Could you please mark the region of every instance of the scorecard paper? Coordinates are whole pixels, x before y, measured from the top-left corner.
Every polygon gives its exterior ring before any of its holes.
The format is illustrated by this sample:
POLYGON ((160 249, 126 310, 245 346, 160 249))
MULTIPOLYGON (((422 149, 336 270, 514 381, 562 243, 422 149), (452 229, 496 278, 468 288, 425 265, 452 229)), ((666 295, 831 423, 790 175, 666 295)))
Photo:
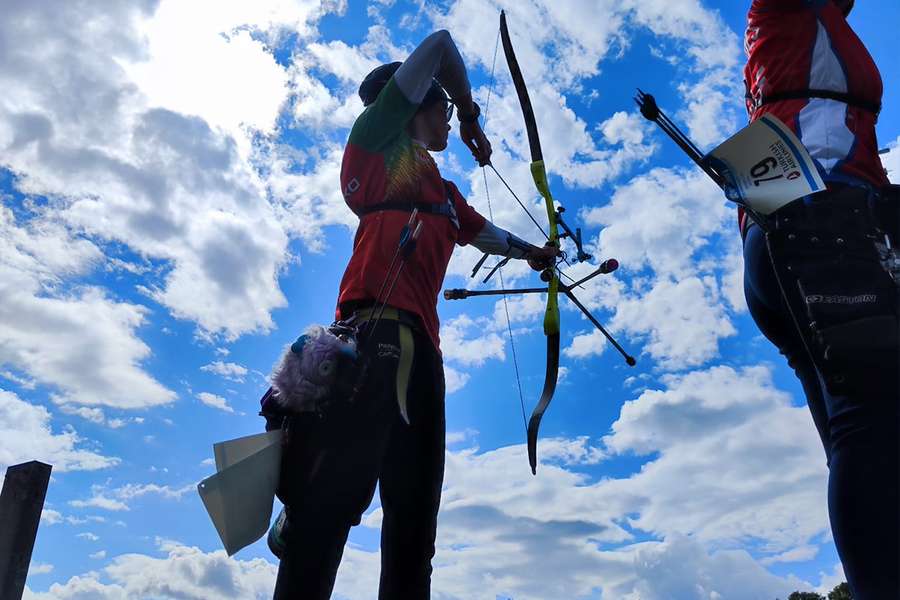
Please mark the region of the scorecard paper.
POLYGON ((730 200, 743 204, 760 213, 767 215, 796 199, 824 190, 825 186, 812 159, 804 146, 788 127, 773 115, 764 115, 715 148, 706 158, 726 179, 725 191, 730 200))

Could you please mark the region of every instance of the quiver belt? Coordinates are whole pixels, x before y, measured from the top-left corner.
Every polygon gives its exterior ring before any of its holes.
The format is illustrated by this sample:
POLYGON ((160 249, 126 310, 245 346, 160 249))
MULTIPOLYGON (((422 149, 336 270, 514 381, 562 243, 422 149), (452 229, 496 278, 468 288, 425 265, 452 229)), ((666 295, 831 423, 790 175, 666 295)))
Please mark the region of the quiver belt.
POLYGON ((898 365, 900 342, 898 312, 898 285, 900 281, 900 255, 897 251, 900 198, 896 186, 876 195, 860 188, 846 187, 815 196, 812 202, 795 201, 776 212, 767 239, 770 257, 786 303, 829 392, 835 395, 863 394, 896 395, 898 388, 898 365))

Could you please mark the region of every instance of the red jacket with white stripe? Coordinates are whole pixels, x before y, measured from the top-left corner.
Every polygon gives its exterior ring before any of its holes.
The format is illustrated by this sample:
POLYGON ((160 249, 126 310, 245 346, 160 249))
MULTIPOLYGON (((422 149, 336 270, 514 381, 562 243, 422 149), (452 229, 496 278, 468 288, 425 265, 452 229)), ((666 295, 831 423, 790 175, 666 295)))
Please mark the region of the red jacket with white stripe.
POLYGON ((875 129, 877 114, 863 104, 880 105, 882 94, 882 80, 873 59, 847 22, 840 9, 830 0, 753 0, 748 16, 745 44, 748 60, 744 70, 748 112, 752 122, 764 114, 773 114, 790 127, 807 148, 826 182, 865 183, 877 186, 887 185, 888 181, 879 157, 875 129), (821 97, 790 99, 763 103, 767 97, 811 89, 847 94, 859 102, 849 103, 821 97))

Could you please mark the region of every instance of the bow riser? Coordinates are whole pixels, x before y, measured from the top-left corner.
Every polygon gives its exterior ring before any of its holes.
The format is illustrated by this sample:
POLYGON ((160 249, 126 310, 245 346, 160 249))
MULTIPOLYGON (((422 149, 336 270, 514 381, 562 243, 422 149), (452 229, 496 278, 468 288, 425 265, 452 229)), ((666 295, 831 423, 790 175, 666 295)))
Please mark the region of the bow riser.
MULTIPOLYGON (((544 200, 549 222, 549 243, 559 248, 559 240, 558 225, 556 219, 556 210, 554 201, 550 192, 545 167, 542 159, 531 163, 530 170, 537 189, 544 200)), ((548 336, 560 334, 560 318, 558 306, 558 295, 559 279, 555 268, 549 270, 551 279, 548 283, 548 301, 544 319, 544 333, 548 336)))

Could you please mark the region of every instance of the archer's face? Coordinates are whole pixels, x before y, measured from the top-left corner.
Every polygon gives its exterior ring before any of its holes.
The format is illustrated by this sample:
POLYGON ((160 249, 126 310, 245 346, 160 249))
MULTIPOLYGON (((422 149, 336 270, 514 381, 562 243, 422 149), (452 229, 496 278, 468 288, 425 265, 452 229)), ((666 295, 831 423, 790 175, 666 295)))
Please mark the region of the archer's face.
POLYGON ((413 136, 425 143, 428 150, 440 152, 447 148, 448 136, 451 128, 447 118, 447 104, 443 102, 435 102, 430 106, 418 112, 413 119, 412 128, 413 136))

